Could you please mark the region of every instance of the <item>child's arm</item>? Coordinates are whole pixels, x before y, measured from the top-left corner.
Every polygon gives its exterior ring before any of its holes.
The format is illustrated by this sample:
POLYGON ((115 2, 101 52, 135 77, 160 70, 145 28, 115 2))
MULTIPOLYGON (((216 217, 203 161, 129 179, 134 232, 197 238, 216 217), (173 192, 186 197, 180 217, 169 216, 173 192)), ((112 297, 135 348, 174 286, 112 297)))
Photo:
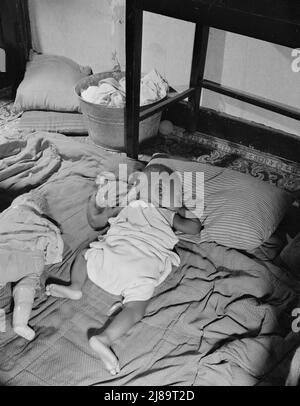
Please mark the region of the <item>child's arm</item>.
POLYGON ((174 217, 173 224, 174 229, 178 231, 180 231, 187 234, 191 234, 195 235, 200 233, 201 227, 202 226, 200 220, 197 218, 185 218, 180 215, 180 214, 176 213, 174 217))
POLYGON ((117 216, 120 211, 123 207, 117 207, 113 208, 107 207, 103 208, 99 208, 96 203, 96 196, 97 192, 94 192, 89 198, 87 206, 87 216, 88 222, 91 227, 96 230, 100 230, 104 228, 107 224, 109 218, 117 216))

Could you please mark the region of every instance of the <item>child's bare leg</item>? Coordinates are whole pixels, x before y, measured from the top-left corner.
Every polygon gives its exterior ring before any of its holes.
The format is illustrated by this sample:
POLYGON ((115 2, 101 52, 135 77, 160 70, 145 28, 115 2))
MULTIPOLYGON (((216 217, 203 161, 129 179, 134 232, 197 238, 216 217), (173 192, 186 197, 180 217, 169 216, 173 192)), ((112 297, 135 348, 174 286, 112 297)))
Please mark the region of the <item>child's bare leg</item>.
POLYGON ((73 300, 77 300, 81 299, 82 295, 82 291, 81 290, 87 278, 86 258, 84 257, 86 250, 83 250, 75 259, 71 267, 71 284, 68 286, 57 284, 50 284, 46 286, 46 294, 49 296, 59 297, 64 298, 68 298, 73 300))
POLYGON ((14 330, 16 334, 28 340, 32 340, 35 336, 35 332, 28 325, 34 300, 35 292, 35 288, 29 284, 25 285, 20 284, 15 287, 13 292, 14 300, 13 325, 14 330))
POLYGON ((118 313, 106 329, 99 335, 92 336, 89 340, 89 343, 93 350, 99 355, 108 371, 113 375, 115 375, 120 372, 120 368, 118 359, 112 350, 111 347, 114 341, 123 335, 135 324, 143 318, 149 301, 134 301, 132 302, 127 302, 124 306, 121 312, 118 313))

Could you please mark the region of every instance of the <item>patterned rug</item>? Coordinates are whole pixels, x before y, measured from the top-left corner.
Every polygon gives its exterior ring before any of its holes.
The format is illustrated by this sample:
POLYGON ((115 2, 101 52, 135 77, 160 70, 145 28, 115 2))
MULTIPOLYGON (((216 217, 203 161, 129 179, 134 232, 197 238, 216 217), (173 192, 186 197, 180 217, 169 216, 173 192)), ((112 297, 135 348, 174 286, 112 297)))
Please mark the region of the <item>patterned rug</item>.
POLYGON ((2 137, 6 134, 9 138, 9 133, 14 133, 11 135, 15 135, 18 132, 16 126, 17 128, 18 118, 22 115, 20 114, 16 114, 12 112, 13 103, 8 95, 6 98, 3 94, 0 100, 0 136, 2 137))
MULTIPOLYGON (((140 152, 139 159, 148 162, 153 154, 159 152, 191 159, 196 161, 233 169, 253 176, 282 188, 293 193, 297 199, 300 199, 300 165, 247 147, 210 136, 199 133, 200 132, 189 133, 181 128, 175 127, 173 133, 167 136, 161 134, 150 142, 140 146, 140 152)), ((21 114, 13 114, 12 109, 13 104, 9 96, 0 98, 0 139, 18 138, 26 136, 26 133, 22 133, 17 129, 18 120, 21 114)), ((81 142, 91 142, 89 137, 69 137, 81 142)))
POLYGON ((173 134, 166 136, 161 135, 150 143, 141 146, 140 151, 140 158, 147 161, 154 152, 167 153, 171 155, 180 156, 203 163, 207 163, 218 166, 230 168, 253 176, 291 192, 298 198, 300 198, 300 165, 259 151, 210 136, 196 132, 191 134, 180 128, 175 128, 173 134))

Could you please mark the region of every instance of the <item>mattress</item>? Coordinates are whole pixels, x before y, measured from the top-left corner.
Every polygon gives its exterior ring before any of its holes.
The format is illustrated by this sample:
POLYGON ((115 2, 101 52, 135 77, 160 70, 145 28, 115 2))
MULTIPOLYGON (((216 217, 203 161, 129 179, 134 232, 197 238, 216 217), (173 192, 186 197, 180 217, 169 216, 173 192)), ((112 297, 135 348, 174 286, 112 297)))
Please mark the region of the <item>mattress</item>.
POLYGON ((268 258, 224 247, 214 243, 194 244, 180 241, 176 249, 180 257, 181 263, 156 290, 143 320, 135 325, 126 335, 115 342, 113 348, 120 361, 121 373, 112 377, 105 369, 101 361, 88 345, 88 338, 107 322, 109 309, 119 298, 109 294, 93 284, 88 280, 84 286, 82 299, 77 302, 45 296, 45 284, 58 278, 69 282, 71 264, 77 254, 99 235, 89 227, 86 217, 86 201, 93 188, 96 175, 104 170, 115 171, 120 163, 127 163, 130 171, 141 170, 144 165, 118 154, 105 151, 92 145, 72 141, 63 135, 37 132, 24 139, 1 140, 0 155, 5 163, 0 166, 0 196, 4 205, 17 195, 36 188, 43 191, 47 197, 52 218, 60 225, 65 245, 63 263, 47 267, 43 275, 30 320, 30 324, 36 332, 34 340, 29 342, 15 335, 11 327, 11 286, 7 287, 0 292, 0 307, 5 308, 7 318, 6 333, 0 333, 0 384, 5 385, 113 385, 135 385, 139 386, 172 385, 202 386, 213 385, 256 385, 282 360, 291 349, 287 339, 291 330, 290 314, 297 299, 296 282, 289 274, 275 265, 268 258))

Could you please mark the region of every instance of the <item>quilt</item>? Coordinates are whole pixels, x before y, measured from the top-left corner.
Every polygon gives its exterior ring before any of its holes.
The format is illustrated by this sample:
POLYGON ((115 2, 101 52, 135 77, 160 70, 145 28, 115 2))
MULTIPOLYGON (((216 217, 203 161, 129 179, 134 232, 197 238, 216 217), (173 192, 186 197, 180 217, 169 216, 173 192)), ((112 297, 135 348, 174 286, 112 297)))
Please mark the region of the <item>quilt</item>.
POLYGON ((195 244, 181 240, 176 248, 180 261, 179 267, 173 270, 156 290, 143 320, 135 325, 125 336, 115 342, 113 348, 120 361, 121 373, 113 377, 105 370, 101 361, 88 345, 88 337, 109 320, 108 311, 119 298, 104 291, 88 280, 83 289, 83 298, 77 302, 45 295, 45 283, 58 278, 68 282, 70 275, 70 267, 76 255, 99 235, 89 227, 86 217, 86 201, 94 186, 96 176, 102 171, 116 171, 120 163, 127 164, 129 172, 143 169, 143 163, 126 158, 123 154, 114 153, 69 139, 63 135, 37 132, 24 139, 13 139, 0 142, 0 190, 1 210, 7 207, 15 196, 33 189, 40 189, 46 195, 50 209, 50 216, 61 228, 64 245, 63 262, 45 268, 30 320, 30 324, 37 334, 31 343, 14 334, 11 325, 12 312, 11 301, 11 288, 8 284, 0 293, 0 307, 6 310, 6 333, 0 333, 0 385, 117 385, 185 385, 189 386, 228 385, 256 385, 285 355, 287 351, 285 340, 291 330, 291 311, 297 299, 297 284, 287 272, 273 264, 271 260, 211 243, 195 244))

